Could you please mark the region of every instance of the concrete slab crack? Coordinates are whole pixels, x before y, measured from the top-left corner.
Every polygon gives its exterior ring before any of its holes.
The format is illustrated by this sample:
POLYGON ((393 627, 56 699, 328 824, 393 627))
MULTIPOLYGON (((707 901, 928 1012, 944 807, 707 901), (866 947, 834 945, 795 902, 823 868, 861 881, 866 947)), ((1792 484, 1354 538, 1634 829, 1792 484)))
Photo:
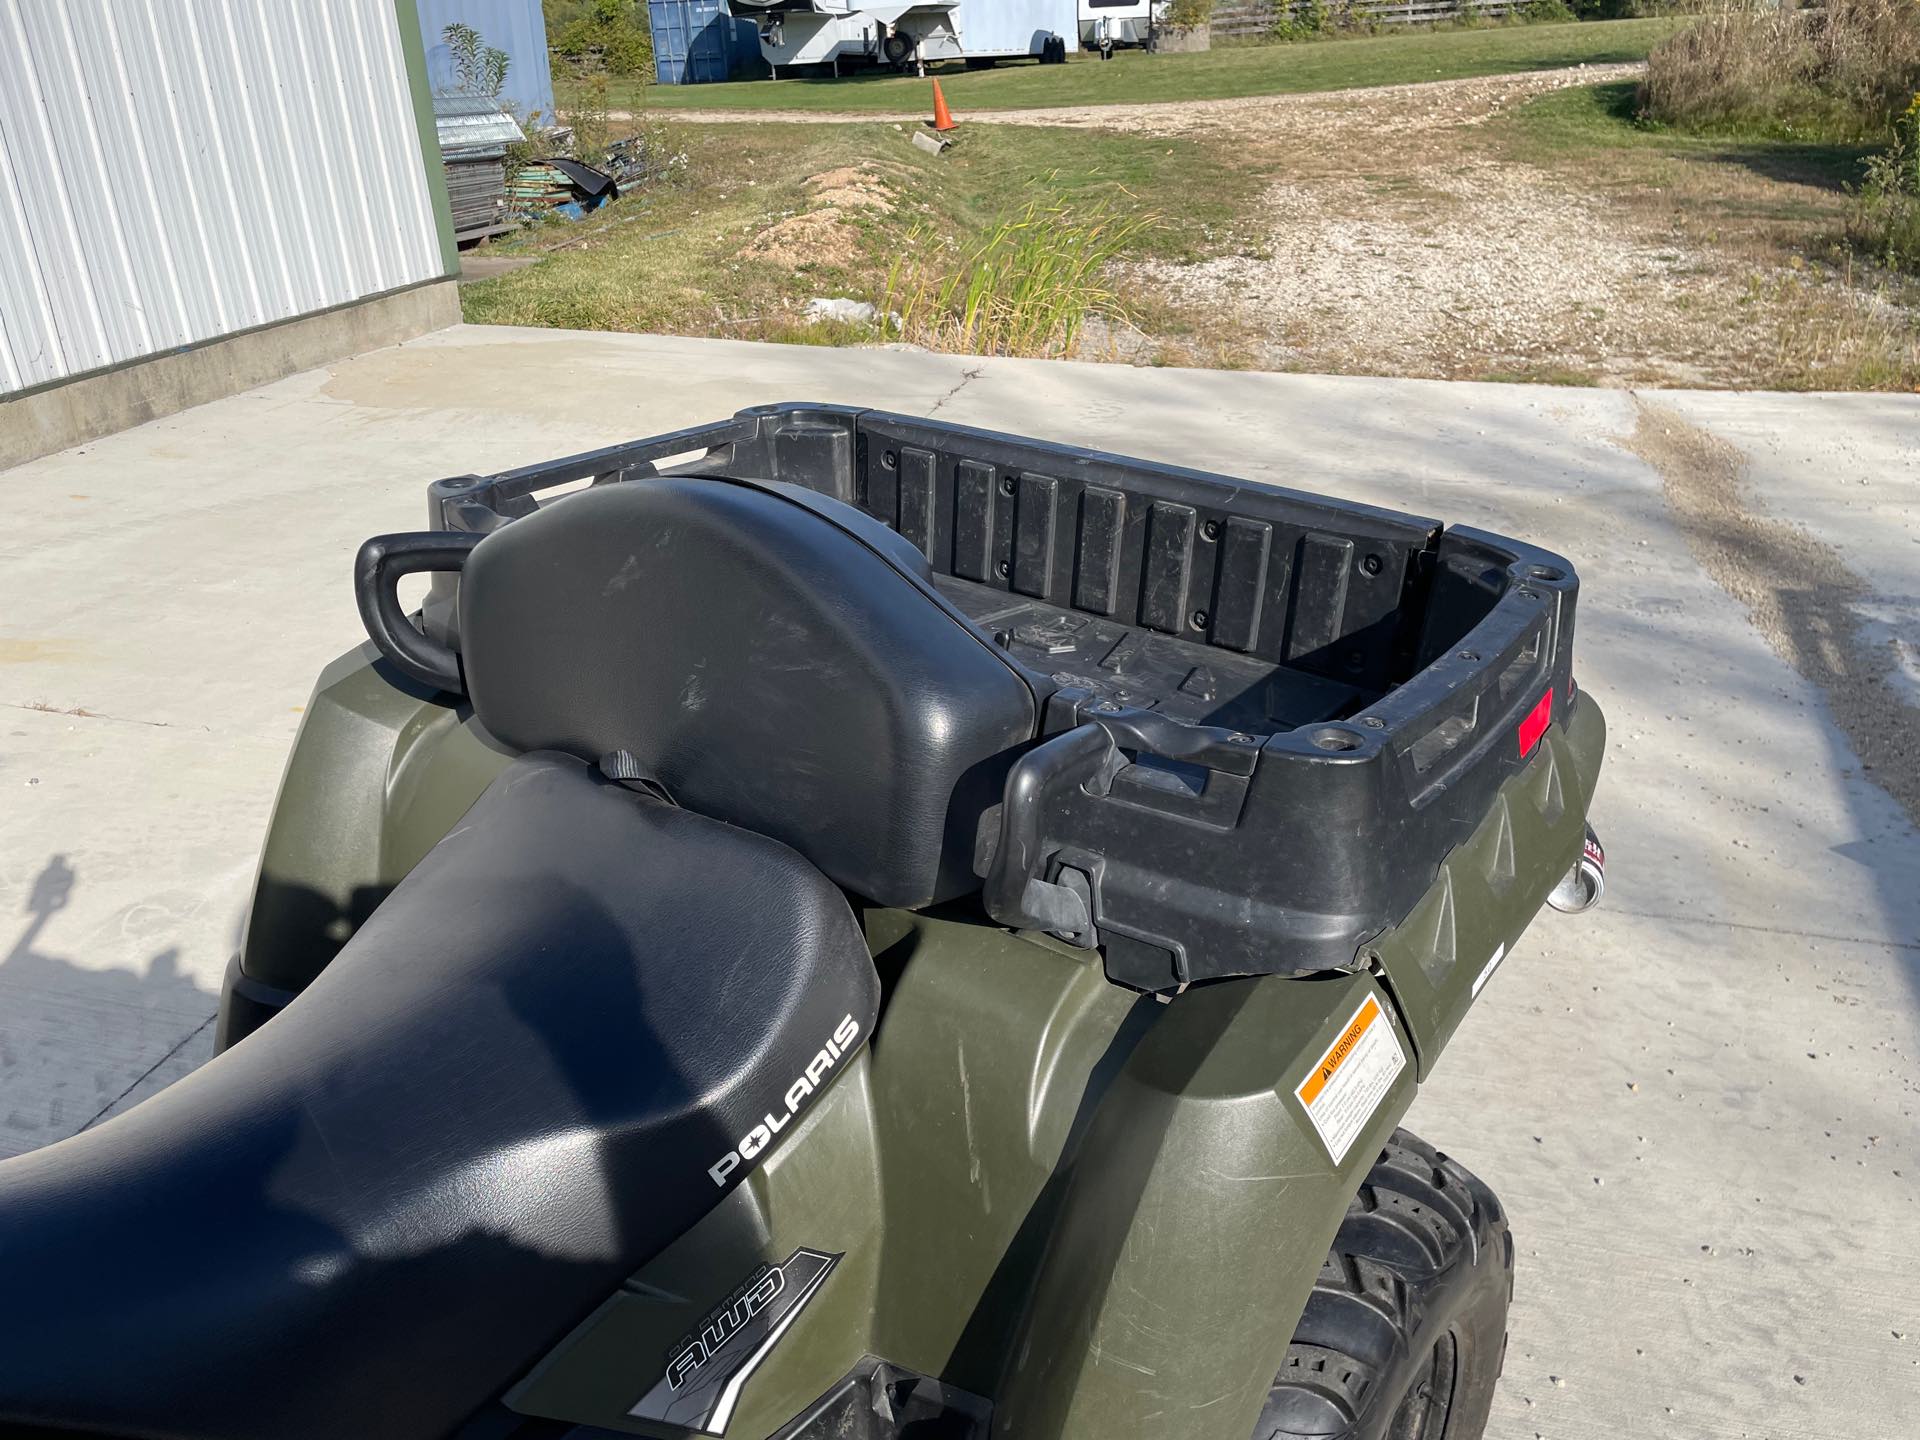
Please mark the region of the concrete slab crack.
POLYGON ((118 723, 142 725, 157 728, 171 728, 171 722, 111 715, 90 710, 83 706, 59 707, 39 702, 20 703, 14 702, 0 702, 6 708, 36 712, 45 714, 112 721, 118 723))
POLYGON ((929 419, 936 414, 972 382, 983 374, 984 367, 978 367, 964 372, 961 378, 948 392, 938 399, 927 413, 929 419))
POLYGON ((1640 910, 1610 904, 1608 913, 1667 924, 1688 925, 1735 930, 1779 937, 1815 940, 1828 943, 1865 946, 1877 948, 1920 952, 1920 940, 1906 940, 1885 936, 1850 935, 1792 927, 1745 922, 1713 916, 1687 915, 1640 910))

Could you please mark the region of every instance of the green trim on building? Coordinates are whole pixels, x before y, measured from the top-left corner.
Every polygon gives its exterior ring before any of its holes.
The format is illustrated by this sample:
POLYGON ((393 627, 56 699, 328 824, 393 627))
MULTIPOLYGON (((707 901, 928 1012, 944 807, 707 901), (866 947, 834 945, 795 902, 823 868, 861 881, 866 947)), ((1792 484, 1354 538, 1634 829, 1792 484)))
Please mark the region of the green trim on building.
POLYGON ((450 201, 438 141, 420 19, 415 0, 393 0, 407 70, 421 152, 433 208, 445 275, 452 276, 459 274, 460 262, 452 221, 450 201))

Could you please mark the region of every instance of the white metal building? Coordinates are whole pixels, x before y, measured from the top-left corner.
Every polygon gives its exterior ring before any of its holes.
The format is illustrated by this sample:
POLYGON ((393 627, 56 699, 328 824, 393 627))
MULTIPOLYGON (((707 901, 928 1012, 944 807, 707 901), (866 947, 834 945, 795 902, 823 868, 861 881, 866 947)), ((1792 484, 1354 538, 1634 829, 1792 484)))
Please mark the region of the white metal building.
POLYGON ((0 401, 13 394, 437 280, 457 269, 432 126, 415 0, 0 0, 0 401))

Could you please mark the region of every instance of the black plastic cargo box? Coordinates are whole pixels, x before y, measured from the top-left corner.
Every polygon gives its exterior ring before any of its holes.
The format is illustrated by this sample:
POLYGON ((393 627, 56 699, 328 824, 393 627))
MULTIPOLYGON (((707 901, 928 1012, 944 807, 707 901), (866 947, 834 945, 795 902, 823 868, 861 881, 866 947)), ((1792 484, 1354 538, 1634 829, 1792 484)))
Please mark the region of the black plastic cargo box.
MULTIPOLYGON (((484 533, 533 512, 555 486, 701 474, 792 484, 850 504, 904 536, 929 559, 937 588, 1023 668, 1043 708, 1045 737, 1014 764, 1002 800, 981 826, 976 865, 993 916, 1099 947, 1113 979, 1150 991, 1238 973, 1300 974, 1349 967, 1366 941, 1403 917, 1572 698, 1570 662, 1577 580, 1566 560, 1517 541, 1435 520, 1159 464, 865 409, 789 404, 743 411, 729 420, 488 477, 459 477, 430 487, 432 527, 484 533)), ((454 578, 438 575, 423 615, 428 634, 454 645, 454 578)))

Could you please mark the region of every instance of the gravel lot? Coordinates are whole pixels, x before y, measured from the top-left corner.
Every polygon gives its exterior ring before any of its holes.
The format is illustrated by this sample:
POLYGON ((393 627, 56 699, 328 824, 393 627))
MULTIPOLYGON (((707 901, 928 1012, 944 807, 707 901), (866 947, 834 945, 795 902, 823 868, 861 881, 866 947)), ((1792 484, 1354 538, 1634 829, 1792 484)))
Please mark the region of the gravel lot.
POLYGON ((1920 363, 1912 287, 1801 264, 1797 247, 1820 249, 1822 230, 1804 214, 1836 212, 1833 191, 1736 163, 1589 152, 1538 165, 1516 159, 1494 121, 1548 90, 1629 79, 1645 67, 1618 65, 1195 108, 1150 107, 1117 122, 1171 133, 1221 135, 1264 156, 1277 173, 1234 248, 1196 264, 1148 263, 1131 267, 1139 283, 1245 333, 1261 368, 1456 378, 1572 379, 1610 385, 1748 386, 1829 385, 1878 361, 1920 363))
POLYGON ((1470 159, 1402 188, 1311 181, 1275 183, 1263 198, 1261 250, 1186 266, 1158 263, 1135 267, 1136 273, 1190 304, 1227 310, 1268 337, 1267 360, 1277 368, 1315 366, 1376 373, 1445 376, 1466 369, 1584 368, 1603 380, 1712 384, 1724 343, 1720 316, 1744 296, 1746 285, 1677 244, 1656 242, 1611 224, 1602 201, 1563 188, 1552 176, 1532 167, 1470 159))
MULTIPOLYGON (((1589 65, 1463 80, 1276 95, 1133 104, 966 110, 960 118, 969 123, 998 123, 1095 128, 1168 135, 1208 132, 1244 133, 1282 128, 1302 136, 1343 128, 1355 115, 1390 116, 1399 129, 1428 128, 1486 115, 1522 98, 1571 85, 1597 83, 1639 74, 1643 64, 1589 65)), ((716 108, 648 111, 645 115, 679 123, 719 124, 778 123, 921 123, 927 119, 926 111, 875 112, 760 109, 732 111, 716 108)), ((634 120, 634 112, 612 112, 612 119, 634 120)))

